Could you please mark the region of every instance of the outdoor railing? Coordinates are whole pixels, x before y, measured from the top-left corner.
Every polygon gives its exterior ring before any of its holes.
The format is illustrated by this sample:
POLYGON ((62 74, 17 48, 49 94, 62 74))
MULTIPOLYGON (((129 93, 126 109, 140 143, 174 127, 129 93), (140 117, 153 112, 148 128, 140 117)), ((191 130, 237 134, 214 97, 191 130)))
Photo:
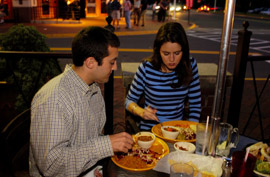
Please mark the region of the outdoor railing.
POLYGON ((262 120, 262 116, 260 104, 260 99, 268 83, 270 76, 270 70, 269 72, 266 81, 265 81, 261 91, 259 92, 257 86, 255 72, 254 66, 253 62, 268 61, 270 61, 270 56, 252 56, 248 57, 248 62, 250 63, 252 74, 254 90, 255 92, 256 102, 254 105, 250 114, 247 122, 243 130, 243 134, 245 134, 246 129, 249 124, 255 110, 257 108, 259 118, 259 122, 261 134, 262 140, 265 140, 264 133, 263 125, 262 120))
POLYGON ((262 90, 259 95, 257 88, 255 72, 253 62, 264 61, 270 61, 270 56, 248 56, 250 41, 251 36, 252 32, 247 30, 249 23, 244 21, 243 25, 244 29, 238 32, 238 41, 234 68, 232 88, 231 91, 227 122, 231 124, 235 127, 238 127, 238 124, 242 99, 244 85, 247 65, 250 61, 252 71, 253 83, 255 92, 256 102, 251 112, 248 120, 243 131, 243 135, 244 134, 251 118, 257 106, 259 116, 260 128, 262 140, 265 140, 264 136, 264 132, 262 122, 262 118, 259 100, 269 80, 270 72, 268 76, 262 90))
MULTIPOLYGON (((28 108, 30 108, 31 100, 27 100, 23 93, 21 84, 17 81, 16 76, 12 67, 10 63, 11 60, 14 60, 22 58, 38 58, 38 59, 43 61, 43 62, 40 68, 39 73, 36 79, 35 88, 32 90, 35 94, 38 90, 38 82, 39 84, 41 74, 44 68, 44 66, 46 59, 54 59, 57 63, 58 70, 62 72, 61 68, 58 63, 57 60, 65 59, 69 58, 72 59, 72 54, 70 53, 48 52, 31 52, 11 51, 0 51, 0 57, 1 59, 5 59, 8 65, 8 68, 11 73, 14 80, 16 86, 20 94, 22 94, 24 100, 28 108)), ((106 109, 106 113, 107 119, 104 130, 106 135, 107 134, 112 134, 113 132, 113 98, 114 86, 113 88, 114 83, 113 79, 114 73, 112 73, 109 79, 108 83, 104 84, 104 97, 106 109)))

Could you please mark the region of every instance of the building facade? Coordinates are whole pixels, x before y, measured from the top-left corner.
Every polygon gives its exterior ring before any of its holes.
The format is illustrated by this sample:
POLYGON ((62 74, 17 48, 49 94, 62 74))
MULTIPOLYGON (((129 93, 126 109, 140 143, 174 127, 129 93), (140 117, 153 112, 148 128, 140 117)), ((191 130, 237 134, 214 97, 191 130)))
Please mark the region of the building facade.
POLYGON ((77 20, 81 18, 101 16, 102 15, 107 15, 107 5, 106 0, 2 0, 4 5, 7 10, 7 15, 4 20, 9 20, 17 22, 29 22, 33 20, 48 19, 54 19, 58 18, 67 19, 75 19, 77 20))

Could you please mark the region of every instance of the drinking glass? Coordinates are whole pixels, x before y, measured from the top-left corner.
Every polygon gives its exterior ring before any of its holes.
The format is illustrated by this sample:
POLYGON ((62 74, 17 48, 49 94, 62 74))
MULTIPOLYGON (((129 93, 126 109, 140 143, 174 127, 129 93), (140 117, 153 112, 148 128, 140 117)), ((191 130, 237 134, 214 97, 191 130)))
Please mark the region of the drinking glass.
POLYGON ((175 163, 170 166, 170 177, 193 177, 194 171, 194 170, 192 166, 185 163, 175 163))
POLYGON ((198 154, 203 155, 207 155, 207 151, 209 136, 209 127, 207 131, 206 130, 206 123, 198 123, 196 127, 196 149, 195 153, 198 154))
POLYGON ((232 128, 234 127, 230 124, 226 123, 220 123, 219 128, 219 136, 218 143, 216 147, 216 155, 224 157, 228 157, 231 148, 235 148, 237 146, 239 139, 239 133, 238 128, 232 128))
POLYGON ((232 172, 231 177, 252 177, 254 168, 255 166, 256 161, 256 157, 251 154, 248 154, 246 161, 244 160, 246 155, 246 152, 244 151, 235 151, 232 155, 232 172))

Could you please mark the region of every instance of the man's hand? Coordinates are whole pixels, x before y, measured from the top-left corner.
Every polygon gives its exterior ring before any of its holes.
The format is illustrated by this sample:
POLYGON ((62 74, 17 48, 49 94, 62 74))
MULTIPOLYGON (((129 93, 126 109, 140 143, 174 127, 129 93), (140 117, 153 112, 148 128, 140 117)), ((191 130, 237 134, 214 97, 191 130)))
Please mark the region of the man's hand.
POLYGON ((111 135, 110 134, 110 139, 112 146, 114 152, 122 152, 127 153, 129 149, 131 149, 134 143, 133 139, 131 135, 125 132, 122 132, 117 134, 111 135))

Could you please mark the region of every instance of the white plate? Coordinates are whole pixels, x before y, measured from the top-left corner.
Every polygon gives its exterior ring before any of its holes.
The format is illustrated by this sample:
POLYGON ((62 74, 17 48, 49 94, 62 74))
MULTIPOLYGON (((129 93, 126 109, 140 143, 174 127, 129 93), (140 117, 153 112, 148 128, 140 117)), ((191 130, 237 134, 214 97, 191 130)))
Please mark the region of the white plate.
MULTIPOLYGON (((262 177, 270 177, 270 174, 266 174, 259 172, 255 170, 253 171, 257 176, 262 177)), ((270 163, 270 162, 266 162, 266 163, 270 163)), ((265 163, 265 162, 264 161, 264 163, 265 163)), ((256 170, 256 167, 255 168, 256 170)))
POLYGON ((264 174, 259 172, 255 170, 253 171, 257 176, 262 177, 270 177, 270 175, 268 174, 264 174))

